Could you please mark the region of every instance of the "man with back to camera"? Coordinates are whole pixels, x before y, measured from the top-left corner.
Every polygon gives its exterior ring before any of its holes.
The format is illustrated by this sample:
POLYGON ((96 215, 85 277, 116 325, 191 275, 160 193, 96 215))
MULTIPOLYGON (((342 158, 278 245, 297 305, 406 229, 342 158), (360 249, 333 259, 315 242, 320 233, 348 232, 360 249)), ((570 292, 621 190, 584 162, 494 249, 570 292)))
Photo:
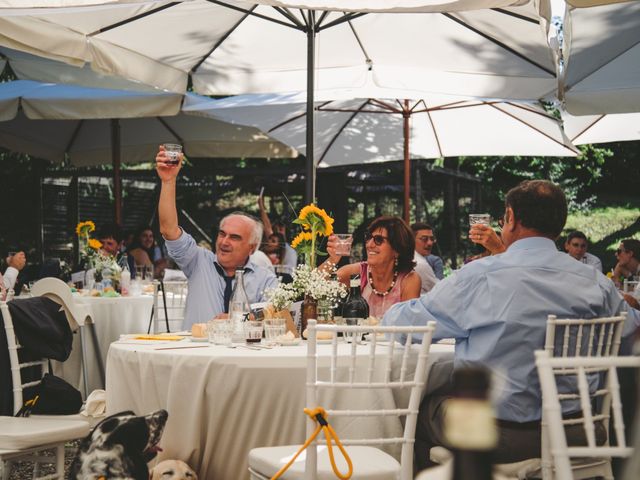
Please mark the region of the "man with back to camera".
MULTIPOLYGON (((432 291, 416 299, 394 305, 384 317, 383 324, 393 325, 424 324, 431 319, 437 322, 434 341, 444 338, 456 338, 454 369, 479 363, 489 367, 501 388, 495 402, 499 438, 495 463, 508 463, 540 456, 541 391, 534 361, 534 351, 544 347, 547 316, 552 313, 560 318, 590 318, 616 315, 623 311, 629 311, 623 334, 628 336, 640 323, 640 311, 628 308, 611 281, 601 273, 557 250, 554 241, 562 232, 567 216, 566 199, 561 189, 547 180, 524 181, 506 194, 502 241, 504 252, 469 263, 436 285, 432 291)), ((416 469, 429 467, 428 453, 431 446, 445 444, 442 432, 442 418, 449 392, 448 385, 443 385, 441 389, 426 395, 420 407, 415 446, 416 469)), ((497 237, 490 227, 475 224, 470 230, 470 238, 476 242, 485 237, 487 228, 497 237)), ((583 433, 580 424, 576 430, 567 429, 570 443, 583 433)))
POLYGON ((597 270, 601 272, 603 271, 602 264, 599 258, 587 252, 588 244, 588 239, 584 233, 576 230, 570 233, 567 237, 564 247, 566 252, 575 259, 585 264, 594 266, 597 270))
POLYGON ((161 182, 161 190, 159 202, 159 214, 160 228, 169 254, 188 277, 188 294, 186 305, 184 328, 190 328, 193 323, 203 323, 228 312, 229 303, 234 285, 235 272, 237 268, 245 268, 244 283, 247 294, 251 303, 264 301, 263 293, 265 289, 277 286, 277 279, 272 272, 251 262, 248 257, 259 247, 262 237, 262 226, 256 219, 239 212, 228 215, 221 220, 219 231, 216 241, 216 253, 198 246, 192 236, 185 232, 179 227, 176 205, 176 181, 182 162, 182 153, 178 165, 172 165, 165 163, 167 159, 162 145, 156 157, 156 169, 161 182))

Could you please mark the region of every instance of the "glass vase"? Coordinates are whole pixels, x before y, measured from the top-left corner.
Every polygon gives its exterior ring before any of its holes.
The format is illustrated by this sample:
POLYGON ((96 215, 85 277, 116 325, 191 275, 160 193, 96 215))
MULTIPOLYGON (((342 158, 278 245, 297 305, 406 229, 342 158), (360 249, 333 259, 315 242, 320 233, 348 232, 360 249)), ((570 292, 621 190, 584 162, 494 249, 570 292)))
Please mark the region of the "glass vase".
POLYGON ((331 302, 327 299, 322 299, 317 301, 316 315, 316 319, 318 323, 323 323, 325 324, 334 323, 333 318, 333 306, 331 302))
POLYGON ((306 333, 307 323, 309 319, 317 319, 317 302, 312 296, 306 295, 303 301, 301 306, 300 325, 300 331, 301 337, 306 339, 306 333))

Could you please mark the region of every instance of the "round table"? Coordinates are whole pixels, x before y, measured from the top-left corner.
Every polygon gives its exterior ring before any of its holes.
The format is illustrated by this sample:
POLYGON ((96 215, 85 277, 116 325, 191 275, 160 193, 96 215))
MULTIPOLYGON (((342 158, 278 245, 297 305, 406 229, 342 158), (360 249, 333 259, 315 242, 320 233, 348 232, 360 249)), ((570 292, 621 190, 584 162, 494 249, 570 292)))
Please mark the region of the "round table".
MULTIPOLYGON (((130 409, 141 415, 164 407, 170 414, 162 439, 160 459, 182 459, 198 471, 200 479, 235 480, 247 478, 247 453, 255 447, 302 443, 305 438, 306 415, 302 411, 304 407, 307 351, 305 344, 255 351, 240 346, 231 348, 185 341, 141 344, 130 339, 111 344, 107 362, 107 404, 108 414, 130 409)), ((374 438, 390 431, 401 434, 402 427, 399 418, 389 417, 385 421, 365 419, 345 419, 348 424, 334 424, 339 432, 351 428, 374 438)), ((330 401, 356 408, 372 402, 386 404, 384 408, 396 408, 393 392, 381 390, 375 397, 362 398, 361 391, 340 392, 340 398, 323 398, 319 404, 330 401)), ((430 363, 453 357, 453 345, 435 345, 431 348, 430 363)), ((318 345, 319 365, 327 356, 331 345, 318 345)), ((362 352, 362 368, 366 369, 368 345, 358 346, 358 353, 362 352)), ((343 344, 338 347, 346 352, 352 346, 343 344)))
MULTIPOLYGON (((74 301, 88 305, 93 323, 93 328, 95 332, 100 352, 100 358, 103 368, 106 363, 107 352, 110 344, 119 339, 121 334, 140 333, 146 333, 148 328, 153 304, 153 296, 147 295, 132 297, 91 297, 74 294, 74 301)), ((62 364, 56 362, 54 369, 55 373, 64 378, 82 391, 81 354, 80 335, 74 335, 73 347, 70 357, 62 364)), ((85 331, 84 340, 87 353, 88 391, 99 388, 104 388, 91 334, 85 331)))

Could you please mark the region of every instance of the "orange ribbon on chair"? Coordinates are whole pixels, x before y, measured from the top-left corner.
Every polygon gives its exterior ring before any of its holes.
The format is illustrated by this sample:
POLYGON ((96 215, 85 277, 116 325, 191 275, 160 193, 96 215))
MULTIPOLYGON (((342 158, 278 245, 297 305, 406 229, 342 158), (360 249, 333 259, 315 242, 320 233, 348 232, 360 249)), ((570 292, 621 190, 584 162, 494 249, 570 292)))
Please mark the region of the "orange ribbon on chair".
POLYGON ((315 430, 289 462, 278 471, 270 480, 277 480, 291 466, 296 459, 315 439, 322 429, 324 431, 330 460, 333 472, 340 480, 349 480, 353 473, 353 466, 351 460, 335 432, 326 419, 327 415, 326 411, 321 406, 314 409, 304 409, 305 413, 318 424, 315 430), (348 474, 343 474, 338 470, 333 453, 332 438, 336 445, 340 450, 348 465, 348 474))

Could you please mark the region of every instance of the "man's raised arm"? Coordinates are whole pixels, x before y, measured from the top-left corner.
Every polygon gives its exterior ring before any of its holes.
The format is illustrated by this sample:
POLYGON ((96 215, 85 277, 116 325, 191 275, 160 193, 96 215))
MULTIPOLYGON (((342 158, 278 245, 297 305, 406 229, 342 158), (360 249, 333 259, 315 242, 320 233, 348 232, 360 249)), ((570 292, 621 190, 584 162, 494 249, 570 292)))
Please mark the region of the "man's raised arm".
POLYGON ((176 205, 176 180, 183 161, 183 155, 180 154, 178 165, 171 165, 167 163, 168 159, 165 153, 163 146, 160 146, 159 151, 156 157, 156 169, 161 182, 161 189, 158 209, 160 229, 161 233, 166 240, 175 240, 181 236, 181 230, 178 224, 178 219, 176 205))

